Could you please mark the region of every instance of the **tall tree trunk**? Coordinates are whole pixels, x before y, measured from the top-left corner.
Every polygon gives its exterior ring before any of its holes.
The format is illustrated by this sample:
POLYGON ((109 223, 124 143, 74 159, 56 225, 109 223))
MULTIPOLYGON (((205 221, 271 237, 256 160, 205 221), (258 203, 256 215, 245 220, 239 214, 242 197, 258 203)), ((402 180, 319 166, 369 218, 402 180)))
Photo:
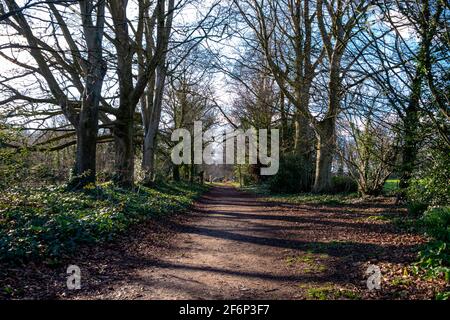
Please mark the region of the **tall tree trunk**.
POLYGON ((96 179, 96 143, 98 131, 98 111, 95 105, 87 102, 81 109, 79 123, 76 129, 77 144, 76 147, 76 155, 73 176, 68 186, 71 190, 79 189, 90 183, 95 183, 96 179))
POLYGON ((317 24, 329 63, 328 104, 328 109, 323 119, 315 123, 315 129, 317 140, 317 153, 315 179, 313 189, 316 192, 325 192, 330 190, 331 184, 331 167, 336 144, 336 118, 341 110, 342 86, 342 78, 345 74, 342 69, 341 63, 343 55, 350 41, 350 38, 356 34, 352 31, 358 22, 370 6, 371 1, 358 1, 356 7, 346 13, 346 8, 349 4, 341 0, 330 2, 326 0, 316 0, 316 6, 317 10, 316 15, 317 24), (327 14, 323 13, 326 6, 327 14), (337 10, 333 9, 336 4, 337 10), (327 24, 325 19, 329 19, 327 24))
POLYGON ((118 73, 120 102, 114 126, 112 130, 114 136, 115 146, 115 167, 114 182, 121 187, 126 188, 132 188, 134 184, 134 146, 133 142, 134 136, 134 114, 136 106, 139 100, 135 101, 136 92, 133 83, 133 49, 130 43, 127 15, 127 0, 115 0, 108 2, 110 6, 110 12, 113 18, 116 40, 114 44, 117 52, 117 69, 118 73))
POLYGON ((421 76, 415 76, 417 77, 413 80, 412 91, 409 103, 405 111, 403 122, 403 144, 401 152, 402 156, 402 160, 400 170, 400 179, 399 188, 405 190, 409 185, 409 180, 411 179, 416 161, 418 149, 418 129, 419 117, 418 112, 420 100, 421 88, 421 76))
POLYGON ((165 83, 167 74, 167 67, 166 62, 169 40, 172 27, 175 3, 175 0, 169 0, 167 6, 167 12, 165 6, 165 0, 159 0, 156 11, 157 17, 157 48, 159 48, 156 53, 160 57, 156 65, 156 81, 154 91, 154 101, 152 101, 152 108, 147 110, 147 114, 144 118, 144 127, 145 131, 142 167, 145 175, 143 184, 151 184, 154 178, 155 154, 158 130, 161 116, 162 103, 165 83))
POLYGON ((335 129, 335 118, 333 117, 322 119, 316 126, 316 160, 315 177, 313 191, 318 193, 331 191, 331 169, 333 157, 335 149, 336 140, 335 129))
POLYGON ((294 136, 294 150, 296 154, 302 155, 306 157, 311 153, 313 144, 312 145, 311 134, 312 134, 311 129, 309 125, 309 119, 299 112, 295 115, 294 124, 295 133, 294 136))
POLYGON ((313 165, 314 158, 313 154, 314 150, 314 133, 312 129, 310 120, 307 116, 309 113, 309 103, 310 95, 309 91, 310 85, 308 79, 304 79, 301 87, 297 88, 296 93, 298 104, 294 120, 294 127, 295 131, 294 136, 294 153, 297 159, 302 163, 301 184, 302 185, 301 190, 310 191, 313 180, 314 171, 314 163, 313 165))
POLYGON ((127 117, 120 117, 121 121, 115 125, 113 132, 115 144, 115 169, 114 182, 119 186, 125 188, 132 188, 134 183, 134 122, 132 116, 127 117))
POLYGON ((143 183, 146 185, 150 185, 154 179, 155 155, 157 139, 157 129, 156 125, 151 125, 153 126, 149 127, 144 138, 144 145, 143 154, 142 167, 144 171, 144 179, 143 183))
POLYGON ((106 72, 106 63, 102 61, 101 56, 92 60, 90 69, 92 69, 86 78, 85 85, 85 91, 83 94, 81 110, 80 111, 78 124, 76 128, 77 143, 76 156, 74 176, 68 186, 73 189, 77 189, 82 187, 89 183, 95 183, 96 179, 96 158, 98 127, 98 111, 103 80, 106 72))
POLYGON ((149 119, 149 123, 144 124, 145 131, 143 155, 142 167, 145 175, 144 180, 144 184, 151 184, 154 178, 155 154, 158 132, 161 115, 163 95, 167 69, 165 65, 165 58, 161 65, 157 68, 155 93, 154 97, 154 101, 152 104, 152 108, 149 119))
POLYGON ((289 147, 288 136, 288 124, 287 117, 286 113, 285 96, 282 90, 280 92, 280 113, 281 127, 280 125, 281 148, 282 152, 284 152, 289 147))
POLYGON ((98 127, 98 122, 99 106, 103 81, 108 67, 102 57, 102 44, 104 24, 104 20, 105 2, 98 3, 96 25, 93 24, 92 17, 92 11, 95 4, 91 1, 80 2, 80 8, 82 15, 82 22, 88 54, 88 58, 85 67, 86 72, 84 90, 82 97, 81 109, 78 117, 78 121, 75 127, 77 139, 77 143, 74 176, 69 183, 69 189, 79 189, 90 183, 96 183, 96 158, 98 127))
POLYGON ((98 110, 103 80, 106 70, 106 65, 100 60, 86 78, 86 82, 78 124, 76 128, 77 145, 76 154, 74 176, 69 183, 69 189, 78 189, 90 183, 96 183, 96 156, 98 128, 98 110))
MULTIPOLYGON (((400 189, 405 190, 409 185, 409 181, 412 177, 417 156, 418 148, 418 136, 419 116, 420 102, 422 91, 422 84, 425 77, 425 72, 427 61, 427 53, 430 47, 430 40, 426 32, 425 32, 421 42, 415 74, 412 81, 409 102, 405 111, 403 122, 403 135, 402 158, 402 162, 400 168, 400 181, 399 185, 400 189)), ((428 1, 424 1, 424 19, 429 18, 429 14, 428 1)), ((423 25, 429 23, 426 19, 423 25)))
POLYGON ((315 125, 316 141, 316 157, 315 178, 313 188, 313 192, 319 193, 331 191, 331 174, 332 162, 336 145, 336 118, 340 110, 341 94, 341 85, 340 70, 341 54, 337 53, 331 57, 328 88, 328 110, 324 117, 321 121, 317 121, 315 125))

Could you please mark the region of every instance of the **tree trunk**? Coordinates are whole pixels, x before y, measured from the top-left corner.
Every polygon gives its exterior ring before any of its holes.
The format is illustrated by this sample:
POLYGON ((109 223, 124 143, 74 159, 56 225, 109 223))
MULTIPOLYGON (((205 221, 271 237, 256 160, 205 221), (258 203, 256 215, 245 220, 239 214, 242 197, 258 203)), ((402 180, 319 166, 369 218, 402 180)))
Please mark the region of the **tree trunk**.
POLYGON ((416 73, 411 86, 411 92, 409 102, 407 107, 405 110, 405 114, 403 120, 403 144, 401 154, 402 152, 402 162, 400 168, 400 181, 399 186, 402 191, 409 187, 409 181, 412 177, 417 156, 418 148, 418 138, 419 114, 418 116, 421 93, 421 89, 423 77, 423 65, 424 45, 423 43, 419 56, 419 63, 416 69, 416 73))
MULTIPOLYGON (((144 172, 144 178, 143 185, 151 185, 154 179, 155 152, 156 141, 157 131, 157 126, 152 124, 148 129, 144 138, 142 168, 144 172)), ((159 120, 158 123, 159 125, 159 120)))
POLYGON ((79 4, 82 15, 82 21, 88 53, 85 79, 85 83, 80 112, 75 127, 77 139, 77 145, 75 163, 74 177, 69 183, 69 189, 79 189, 90 183, 96 183, 96 158, 98 127, 99 104, 101 99, 101 93, 103 82, 107 69, 107 65, 102 56, 102 44, 104 24, 104 15, 105 3, 102 3, 97 6, 97 19, 95 27, 87 15, 92 15, 92 2, 84 2, 79 4))
POLYGON ((295 115, 294 124, 295 133, 294 144, 294 153, 296 157, 302 164, 302 170, 301 177, 302 175, 301 189, 305 191, 310 191, 313 180, 314 158, 313 152, 314 150, 314 133, 311 126, 311 122, 306 115, 309 111, 309 101, 310 97, 309 90, 309 85, 306 80, 302 82, 306 85, 298 88, 296 94, 299 104, 298 109, 295 115))
POLYGON ((281 127, 280 125, 281 148, 282 152, 287 149, 289 144, 288 141, 288 125, 286 113, 285 98, 283 91, 281 91, 280 94, 280 119, 281 127))
POLYGON ((309 125, 309 121, 302 113, 297 113, 295 117, 294 126, 295 129, 294 148, 295 153, 307 156, 311 151, 312 147, 311 138, 311 129, 309 125))
POLYGON ((316 157, 315 180, 314 181, 313 192, 319 193, 331 191, 331 169, 333 157, 335 149, 336 140, 335 131, 335 118, 331 117, 323 120, 316 125, 316 148, 317 152, 316 157))
POLYGON ((144 118, 144 126, 145 130, 143 159, 142 168, 145 174, 144 180, 143 184, 152 184, 154 177, 154 166, 156 145, 159 123, 160 123, 162 103, 167 71, 166 59, 174 12, 175 0, 169 0, 166 13, 165 0, 159 0, 156 8, 157 32, 157 47, 160 51, 154 53, 161 56, 157 62, 155 71, 156 73, 156 81, 154 90, 154 101, 151 101, 153 107, 147 110, 149 116, 144 118))
POLYGON ((147 103, 152 103, 151 108, 147 123, 144 123, 145 132, 143 157, 142 166, 145 175, 143 184, 151 184, 154 178, 154 168, 156 144, 161 115, 162 103, 167 71, 167 67, 165 64, 165 56, 163 60, 158 66, 156 72, 156 80, 154 96, 154 101, 147 101, 147 103))
POLYGON ((119 99, 120 103, 112 131, 114 136, 115 146, 115 167, 114 182, 119 186, 125 188, 132 188, 134 184, 134 111, 139 100, 135 101, 137 95, 134 87, 133 72, 133 50, 130 41, 127 14, 127 0, 108 1, 114 25, 114 32, 116 39, 114 43, 117 53, 117 71, 118 77, 119 99))
POLYGON ((92 82, 88 79, 93 77, 87 77, 85 93, 84 94, 78 123, 76 127, 76 135, 77 139, 75 164, 73 176, 68 186, 70 190, 77 190, 82 188, 87 184, 96 182, 96 156, 98 128, 98 108, 103 77, 101 75, 99 80, 92 82))
POLYGON ((115 172, 114 181, 118 186, 129 189, 133 187, 134 181, 134 144, 133 140, 134 130, 134 124, 132 118, 126 119, 121 117, 121 122, 116 124, 113 130, 115 145, 115 172))
POLYGON ((73 176, 69 183, 68 188, 72 190, 78 190, 90 183, 95 183, 96 179, 96 143, 98 127, 97 122, 97 117, 93 113, 85 114, 81 113, 79 126, 76 130, 77 143, 76 148, 76 155, 73 176))
POLYGON ((238 165, 239 182, 240 187, 242 188, 244 184, 242 172, 242 168, 241 165, 238 165))
POLYGON ((332 162, 336 146, 336 120, 337 116, 340 111, 341 93, 341 87, 340 68, 342 53, 340 52, 335 52, 330 58, 330 67, 328 89, 328 109, 323 120, 315 123, 316 143, 316 155, 315 178, 313 188, 313 192, 320 193, 331 191, 331 174, 332 162))
POLYGON ((418 103, 418 98, 413 98, 410 103, 405 113, 403 132, 402 160, 400 171, 400 179, 399 188, 405 190, 409 185, 409 181, 412 177, 417 156, 417 143, 418 145, 417 137, 418 115, 417 105, 418 103))

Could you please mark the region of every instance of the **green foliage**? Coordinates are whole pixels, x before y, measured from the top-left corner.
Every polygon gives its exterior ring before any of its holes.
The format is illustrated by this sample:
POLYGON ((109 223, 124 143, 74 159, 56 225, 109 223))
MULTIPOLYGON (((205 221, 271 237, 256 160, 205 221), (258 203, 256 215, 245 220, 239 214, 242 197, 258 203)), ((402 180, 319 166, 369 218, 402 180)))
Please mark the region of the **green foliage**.
POLYGON ((450 243, 450 207, 439 207, 431 208, 424 213, 420 220, 420 224, 424 227, 426 233, 435 239, 449 243, 450 243))
POLYGON ((449 283, 450 271, 450 207, 436 207, 428 209, 423 216, 417 221, 418 229, 427 235, 432 237, 433 241, 427 243, 423 249, 419 253, 419 261, 414 264, 413 270, 418 274, 422 274, 426 277, 433 278, 444 277, 449 283))
POLYGON ((264 183, 260 184, 252 184, 241 187, 239 187, 240 190, 248 192, 259 195, 265 195, 267 196, 271 194, 269 187, 267 183, 264 183))
POLYGON ((325 287, 313 288, 309 288, 307 291, 307 299, 314 300, 332 300, 336 299, 355 300, 361 299, 360 295, 356 292, 347 289, 343 289, 335 288, 331 286, 323 286, 325 287))
POLYGON ((444 277, 447 282, 450 282, 450 251, 449 244, 445 242, 441 241, 434 241, 427 244, 425 248, 419 252, 419 261, 415 263, 413 267, 413 271, 417 274, 422 273, 425 277, 432 278, 444 277))
POLYGON ((27 149, 18 149, 6 147, 6 143, 10 143, 16 136, 16 134, 8 130, 0 129, 0 189, 4 189, 10 186, 17 181, 21 181, 24 176, 24 169, 26 165, 28 153, 27 149))
POLYGON ((441 150, 434 150, 432 160, 429 166, 426 167, 421 178, 411 179, 407 193, 409 204, 409 209, 411 214, 419 214, 425 211, 430 206, 444 206, 450 204, 450 190, 449 186, 450 176, 450 152, 441 150))
POLYGON ((266 198, 267 201, 280 202, 295 204, 302 204, 339 205, 347 204, 358 195, 356 194, 337 194, 333 195, 329 194, 318 194, 305 193, 301 194, 295 195, 284 194, 272 195, 266 198))
POLYGON ((0 195, 0 259, 15 261, 22 261, 41 258, 53 259, 70 252, 79 245, 85 243, 92 243, 110 240, 130 226, 150 217, 165 215, 185 209, 206 188, 201 186, 180 183, 159 185, 155 189, 140 187, 135 191, 128 191, 117 188, 109 183, 98 187, 91 185, 86 187, 80 192, 66 192, 63 187, 49 187, 25 190, 11 190, 0 195))
POLYGON ((6 128, 5 130, 0 123, 0 190, 6 189, 19 186, 37 186, 47 184, 54 184, 65 180, 65 162, 58 153, 42 151, 33 151, 26 147, 32 139, 26 133, 6 128))
POLYGON ((414 273, 429 278, 445 278, 449 283, 450 261, 450 207, 436 207, 428 209, 420 218, 409 216, 395 219, 394 222, 403 229, 408 232, 420 232, 430 237, 431 241, 424 245, 418 256, 418 262, 414 263, 413 268, 414 273))
POLYGON ((408 211, 410 215, 418 217, 419 216, 427 209, 428 205, 425 203, 420 202, 416 201, 417 202, 412 202, 408 203, 408 211))
POLYGON ((389 196, 394 195, 399 191, 399 184, 400 180, 398 179, 389 179, 388 181, 387 179, 383 187, 383 192, 384 194, 389 196))
POLYGON ((303 193, 295 194, 276 192, 272 192, 270 189, 270 185, 266 183, 261 184, 256 184, 240 188, 241 190, 249 192, 263 196, 265 201, 274 202, 281 202, 295 204, 309 204, 332 205, 339 205, 348 204, 358 196, 357 192, 351 193, 321 194, 311 193, 303 193))
POLYGON ((437 294, 436 296, 436 300, 449 300, 450 298, 450 291, 445 291, 447 292, 442 292, 437 294))
POLYGON ((38 163, 30 168, 30 170, 35 178, 41 180, 50 180, 54 178, 54 175, 52 171, 53 171, 51 166, 45 163, 38 163))
POLYGON ((257 177, 255 176, 251 165, 247 164, 239 164, 234 167, 234 174, 237 179, 239 184, 242 184, 242 186, 249 186, 255 184, 257 181, 257 177))
POLYGON ((333 176, 332 179, 332 190, 330 190, 334 193, 346 193, 357 192, 358 190, 358 185, 356 181, 352 177, 343 175, 339 175, 337 176, 333 176))
POLYGON ((3 148, 2 150, 0 147, 0 189, 6 188, 16 181, 20 181, 23 176, 23 169, 25 165, 25 152, 12 149, 3 148))
POLYGON ((289 194, 290 193, 306 192, 311 190, 312 174, 313 170, 311 162, 306 160, 302 156, 289 154, 281 157, 279 169, 278 173, 269 179, 268 182, 269 190, 272 192, 289 194))

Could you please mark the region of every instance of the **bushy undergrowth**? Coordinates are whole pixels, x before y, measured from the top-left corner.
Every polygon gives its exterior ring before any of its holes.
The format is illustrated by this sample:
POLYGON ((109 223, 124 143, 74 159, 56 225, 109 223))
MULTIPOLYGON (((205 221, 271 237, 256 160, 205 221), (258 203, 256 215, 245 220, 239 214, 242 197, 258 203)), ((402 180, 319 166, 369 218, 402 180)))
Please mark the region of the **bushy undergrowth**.
POLYGON ((438 278, 443 277, 448 284, 450 281, 450 252, 449 243, 441 241, 432 241, 426 245, 424 249, 419 252, 419 261, 414 264, 413 269, 417 274, 422 274, 426 277, 431 278, 438 278))
MULTIPOLYGON (((446 283, 450 283, 450 206, 442 206, 440 207, 431 207, 420 217, 410 215, 402 218, 397 218, 396 222, 401 227, 410 232, 419 232, 429 237, 430 241, 423 245, 418 254, 418 260, 412 265, 412 269, 415 274, 427 278, 445 279, 446 283)), ((450 296, 450 290, 436 294, 436 299, 448 299, 450 296)))
POLYGON ((418 229, 433 239, 419 252, 419 261, 414 266, 415 273, 421 273, 428 277, 436 278, 437 277, 444 277, 447 282, 450 282, 450 207, 437 207, 435 208, 431 208, 425 212, 423 216, 418 221, 418 229))
POLYGON ((311 190, 312 177, 313 171, 310 162, 302 158, 302 156, 289 154, 290 155, 284 155, 280 160, 280 164, 278 173, 269 179, 267 185, 270 191, 274 193, 282 193, 291 194, 301 192, 306 192, 311 190))
POLYGON ((80 244, 100 242, 111 239, 128 227, 150 217, 155 217, 172 213, 186 208, 206 188, 198 185, 179 183, 175 184, 161 184, 153 189, 144 187, 140 187, 134 191, 128 191, 117 188, 110 184, 86 187, 83 192, 66 192, 63 187, 49 187, 24 190, 17 189, 3 192, 0 196, 0 260, 15 261, 23 261, 31 259, 53 259, 68 253, 80 244))
POLYGON ((407 195, 409 206, 409 213, 415 215, 421 215, 428 207, 441 206, 446 206, 450 204, 450 189, 449 185, 450 177, 450 151, 435 150, 432 155, 432 160, 428 166, 423 171, 420 178, 411 179, 410 185, 407 191, 407 195))
MULTIPOLYGON (((416 219, 417 228, 431 238, 431 241, 425 245, 423 249, 419 252, 419 260, 414 266, 415 271, 427 277, 437 278, 444 277, 449 284, 450 280, 450 190, 449 186, 450 176, 450 169, 449 165, 450 157, 450 153, 448 149, 442 149, 436 148, 431 154, 431 158, 428 165, 424 166, 417 178, 411 180, 410 185, 407 191, 408 209, 410 216, 416 219)), ((438 294, 438 298, 445 299, 449 297, 449 291, 438 294)))
POLYGON ((421 217, 420 222, 424 229, 427 234, 435 239, 450 243, 450 207, 449 206, 445 207, 437 207, 431 208, 425 212, 423 216, 421 217))
MULTIPOLYGON (((279 169, 277 174, 269 178, 266 184, 268 189, 271 193, 282 194, 293 194, 310 192, 312 188, 314 169, 310 160, 304 158, 304 156, 292 154, 286 154, 281 157, 279 169)), ((332 177, 330 193, 343 193, 358 192, 358 184, 352 177, 344 175, 338 175, 332 177)))
POLYGON ((343 175, 332 176, 332 190, 330 190, 334 193, 348 193, 357 192, 358 190, 358 185, 357 183, 352 177, 343 175))
POLYGON ((9 143, 13 139, 18 136, 12 131, 3 129, 0 123, 0 191, 16 181, 22 181, 24 177, 24 171, 23 169, 27 160, 28 152, 26 149, 21 149, 17 150, 12 148, 4 148, 2 144, 9 143))

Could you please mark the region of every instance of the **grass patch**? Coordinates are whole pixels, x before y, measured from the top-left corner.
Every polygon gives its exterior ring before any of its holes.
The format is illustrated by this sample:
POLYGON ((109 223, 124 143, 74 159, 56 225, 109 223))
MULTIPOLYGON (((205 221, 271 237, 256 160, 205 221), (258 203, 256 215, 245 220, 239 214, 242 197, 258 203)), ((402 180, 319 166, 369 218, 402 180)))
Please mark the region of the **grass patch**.
POLYGON ((270 195, 271 193, 268 185, 266 184, 253 184, 255 185, 250 185, 239 187, 240 190, 252 193, 259 195, 270 195))
POLYGON ((237 188, 239 188, 240 187, 239 182, 229 181, 231 182, 206 182, 206 184, 208 184, 212 186, 231 186, 237 188))
MULTIPOLYGON (((312 203, 337 204, 344 204, 349 202, 347 201, 358 197, 357 193, 327 194, 324 195, 318 194, 303 193, 299 195, 297 194, 283 194, 273 195, 276 197, 286 197, 287 199, 291 199, 291 201, 302 203, 308 202, 312 203)), ((383 187, 383 193, 390 196, 395 195, 399 190, 399 184, 400 180, 396 179, 391 179, 386 181, 383 187)), ((240 189, 261 195, 271 195, 268 185, 262 184, 260 185, 255 185, 245 186, 240 189)), ((237 187, 240 184, 236 184, 237 187)))
POLYGON ((13 261, 25 261, 31 259, 52 261, 70 252, 79 245, 100 242, 110 240, 129 227, 149 218, 159 217, 186 209, 207 187, 187 183, 159 184, 155 188, 139 187, 133 191, 124 190, 116 187, 110 182, 96 187, 92 185, 87 187, 82 192, 66 192, 63 187, 47 187, 32 189, 15 189, 3 192, 0 196, 0 260, 13 261))
POLYGON ((305 274, 306 273, 325 272, 328 268, 322 264, 322 260, 329 258, 329 256, 325 254, 315 254, 309 251, 301 255, 286 257, 286 262, 288 266, 300 266, 305 274))
POLYGON ((400 180, 398 179, 391 179, 386 181, 383 187, 383 193, 387 195, 392 195, 399 191, 399 184, 400 180))
POLYGON ((356 194, 336 194, 332 195, 322 194, 316 194, 304 193, 306 194, 292 195, 273 195, 265 199, 268 201, 279 202, 283 202, 293 204, 303 204, 326 205, 341 205, 348 204, 350 200, 351 200, 357 197, 356 194))
POLYGON ((383 215, 371 215, 366 218, 364 218, 364 220, 373 221, 392 221, 392 217, 391 216, 383 215))
POLYGON ((292 204, 303 204, 326 205, 342 205, 352 203, 350 202, 359 196, 355 193, 345 194, 315 194, 311 193, 289 194, 271 194, 267 185, 261 184, 263 185, 255 185, 247 186, 240 188, 241 190, 253 193, 262 196, 264 201, 273 202, 280 202, 292 204))
POLYGON ((314 300, 330 300, 343 299, 356 300, 361 299, 361 296, 356 292, 346 289, 335 288, 331 286, 323 286, 325 287, 311 288, 307 289, 306 295, 307 299, 314 300))
POLYGON ((410 278, 409 278, 398 277, 391 280, 391 285, 396 286, 410 286, 414 281, 410 278))

